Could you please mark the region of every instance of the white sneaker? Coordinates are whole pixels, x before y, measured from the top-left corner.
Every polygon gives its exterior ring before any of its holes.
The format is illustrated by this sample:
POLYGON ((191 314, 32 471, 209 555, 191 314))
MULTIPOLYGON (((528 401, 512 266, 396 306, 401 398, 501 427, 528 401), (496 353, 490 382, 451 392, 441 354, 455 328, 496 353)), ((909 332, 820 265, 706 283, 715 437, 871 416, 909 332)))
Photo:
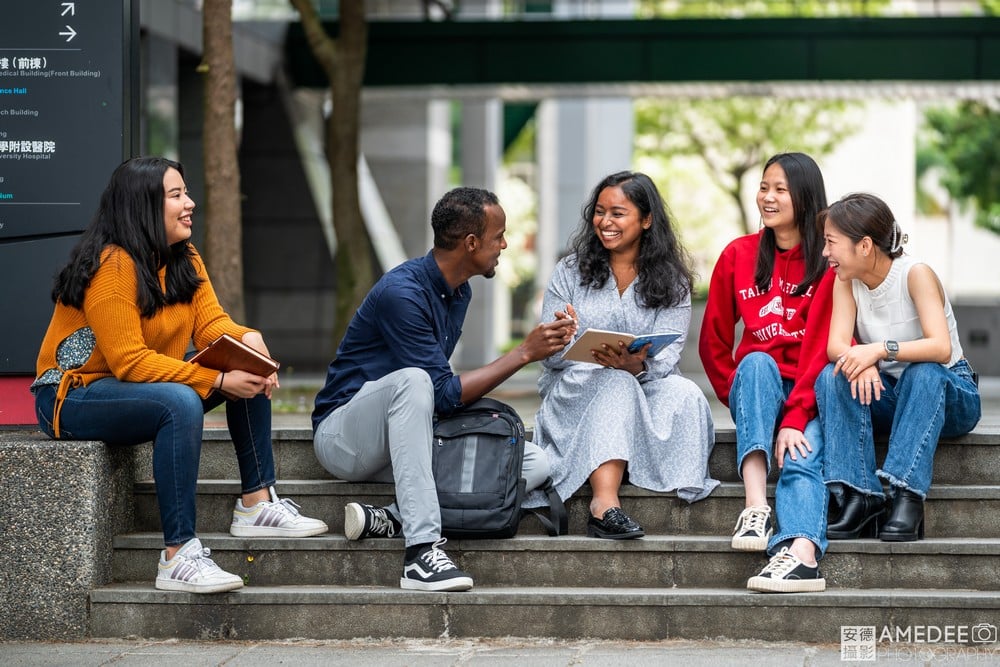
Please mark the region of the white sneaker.
POLYGON ((192 538, 177 551, 172 559, 167 561, 165 551, 161 552, 155 585, 156 589, 197 593, 214 593, 230 591, 241 588, 244 584, 242 578, 221 569, 210 557, 210 549, 203 548, 199 538, 192 538))
POLYGON ((731 546, 734 550, 745 551, 765 551, 769 540, 773 533, 773 524, 771 520, 771 508, 767 506, 754 506, 743 509, 735 525, 731 546))
POLYGON ((244 506, 241 499, 237 499, 230 528, 230 535, 241 537, 307 537, 328 532, 328 525, 321 520, 305 517, 298 512, 299 505, 290 499, 279 499, 273 487, 269 487, 271 501, 261 501, 249 509, 244 506))

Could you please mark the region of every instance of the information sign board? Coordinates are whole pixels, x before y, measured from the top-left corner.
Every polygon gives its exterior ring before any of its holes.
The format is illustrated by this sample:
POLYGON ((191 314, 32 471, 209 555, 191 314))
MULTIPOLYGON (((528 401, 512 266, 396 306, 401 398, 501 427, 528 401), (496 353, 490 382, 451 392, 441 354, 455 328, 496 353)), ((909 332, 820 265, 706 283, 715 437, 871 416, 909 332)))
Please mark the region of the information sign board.
POLYGON ((0 315, 0 373, 33 373, 35 355, 53 306, 48 295, 54 273, 66 262, 66 249, 88 224, 112 170, 131 154, 137 126, 138 0, 5 0, 0 6, 0 315))

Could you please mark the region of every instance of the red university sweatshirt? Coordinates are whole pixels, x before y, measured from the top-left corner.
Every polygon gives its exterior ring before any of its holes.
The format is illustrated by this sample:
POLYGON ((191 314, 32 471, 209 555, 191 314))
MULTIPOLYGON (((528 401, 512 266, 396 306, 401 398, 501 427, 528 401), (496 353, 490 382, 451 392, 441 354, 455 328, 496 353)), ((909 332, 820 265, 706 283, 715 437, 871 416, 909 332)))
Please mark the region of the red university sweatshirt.
POLYGON ((768 354, 777 362, 781 377, 794 380, 795 384, 785 404, 780 426, 804 430, 806 423, 817 414, 814 387, 815 379, 828 361, 826 352, 832 304, 833 271, 827 271, 822 278, 801 296, 792 295, 805 275, 805 264, 801 244, 786 251, 776 251, 772 278, 765 292, 758 289, 753 280, 761 232, 734 239, 721 253, 712 275, 699 344, 699 353, 707 375, 719 399, 726 405, 737 365, 748 353, 759 351, 768 354), (741 319, 744 325, 743 335, 734 353, 736 325, 741 319))

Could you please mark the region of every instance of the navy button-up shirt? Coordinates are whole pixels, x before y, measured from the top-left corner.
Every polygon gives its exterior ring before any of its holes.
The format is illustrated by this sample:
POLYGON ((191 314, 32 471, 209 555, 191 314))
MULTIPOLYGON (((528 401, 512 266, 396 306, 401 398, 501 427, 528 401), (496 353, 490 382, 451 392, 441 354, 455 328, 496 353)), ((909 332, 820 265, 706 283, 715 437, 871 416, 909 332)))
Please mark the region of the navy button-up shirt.
POLYGON ((471 287, 466 281, 453 291, 449 288, 431 252, 424 256, 409 260, 386 273, 370 291, 354 316, 337 351, 336 359, 330 364, 325 385, 316 398, 312 419, 314 429, 335 409, 348 402, 366 382, 379 379, 392 372, 408 367, 421 368, 429 374, 434 387, 436 413, 445 416, 462 406, 460 378, 452 372, 449 359, 458 342, 471 297, 471 287))

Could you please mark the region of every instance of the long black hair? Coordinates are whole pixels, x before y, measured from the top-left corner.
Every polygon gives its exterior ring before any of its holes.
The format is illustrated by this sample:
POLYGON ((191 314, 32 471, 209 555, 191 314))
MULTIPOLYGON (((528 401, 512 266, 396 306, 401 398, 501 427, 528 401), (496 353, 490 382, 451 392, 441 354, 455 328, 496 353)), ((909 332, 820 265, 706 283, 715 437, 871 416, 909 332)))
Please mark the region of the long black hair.
POLYGON ((581 275, 581 285, 602 288, 610 277, 609 254, 594 231, 593 222, 596 205, 602 191, 610 187, 619 187, 632 204, 639 210, 640 219, 650 218, 651 224, 648 229, 642 230, 639 244, 638 273, 636 292, 645 306, 653 308, 674 306, 682 302, 691 292, 694 279, 690 257, 677 238, 665 205, 656 187, 648 176, 640 172, 622 171, 605 177, 594 189, 590 198, 583 208, 580 227, 570 241, 571 250, 575 252, 578 269, 581 275))
POLYGON ((117 167, 101 196, 97 212, 72 252, 68 263, 56 277, 52 293, 53 300, 77 308, 82 308, 86 291, 100 264, 102 252, 110 245, 118 246, 130 255, 135 266, 137 285, 136 301, 143 317, 150 318, 165 306, 177 303, 190 303, 202 280, 198 277, 192 260, 193 249, 187 240, 168 246, 164 220, 164 175, 171 167, 183 175, 183 167, 177 162, 160 157, 139 157, 130 159, 117 167), (161 289, 157 272, 166 265, 166 291, 161 289))
MULTIPOLYGON (((784 170, 793 206, 796 223, 801 236, 802 250, 805 262, 805 275, 793 294, 799 296, 805 294, 822 276, 829 266, 822 255, 823 235, 817 224, 817 215, 827 207, 824 182, 820 169, 811 157, 803 153, 792 152, 774 155, 765 163, 764 170, 777 162, 784 170)), ((758 290, 767 292, 773 273, 775 252, 777 247, 774 231, 765 226, 759 245, 754 279, 758 290)))

